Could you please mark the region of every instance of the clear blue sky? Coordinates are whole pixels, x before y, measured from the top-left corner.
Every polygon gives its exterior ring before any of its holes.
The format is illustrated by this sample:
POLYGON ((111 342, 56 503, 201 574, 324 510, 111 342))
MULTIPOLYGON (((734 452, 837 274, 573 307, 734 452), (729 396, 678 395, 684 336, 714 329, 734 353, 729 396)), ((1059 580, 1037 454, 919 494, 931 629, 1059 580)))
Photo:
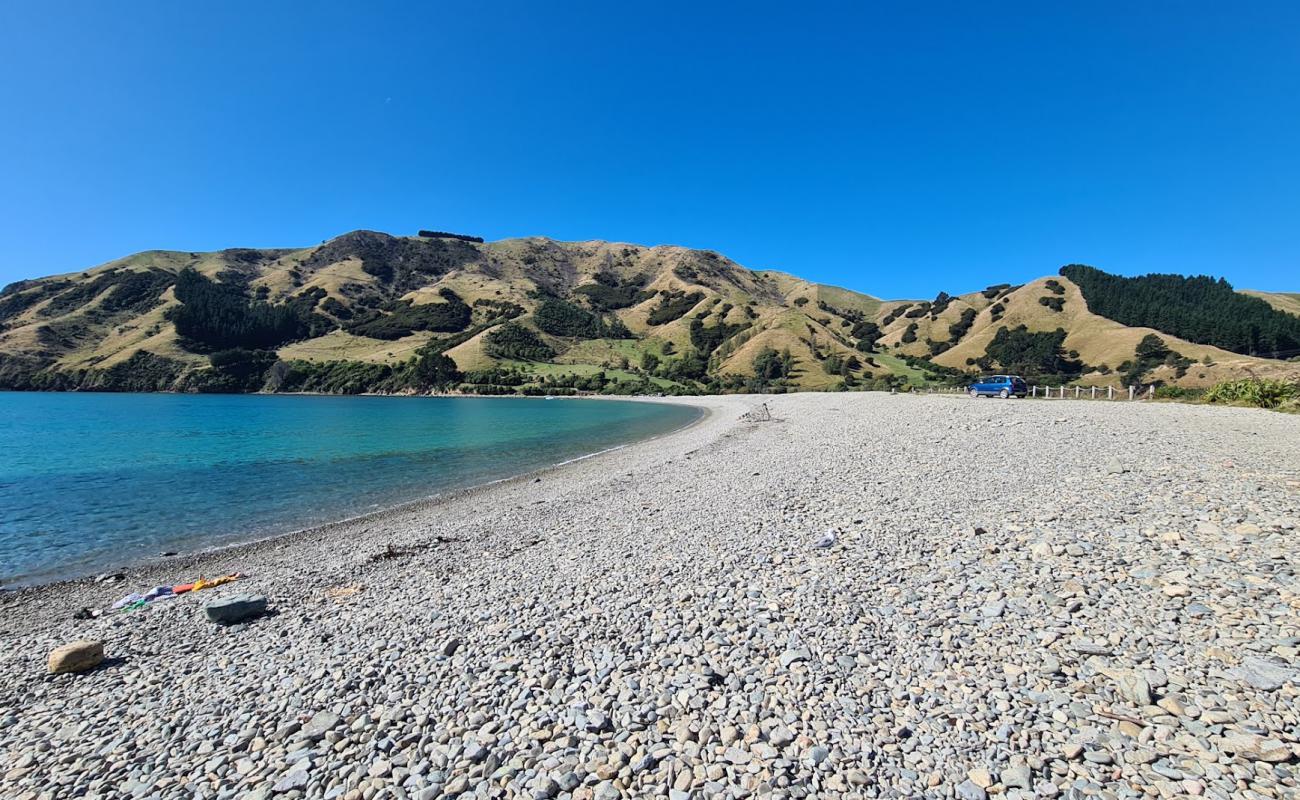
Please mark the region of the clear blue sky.
POLYGON ((713 248, 752 268, 773 268, 887 297, 927 297, 1051 274, 1063 263, 1082 262, 1125 274, 1162 271, 1224 275, 1240 288, 1300 291, 1300 4, 1260 2, 1040 3, 562 3, 18 2, 0 8, 0 283, 91 266, 138 250, 307 245, 358 227, 410 234, 423 226, 498 238, 531 235, 713 248))

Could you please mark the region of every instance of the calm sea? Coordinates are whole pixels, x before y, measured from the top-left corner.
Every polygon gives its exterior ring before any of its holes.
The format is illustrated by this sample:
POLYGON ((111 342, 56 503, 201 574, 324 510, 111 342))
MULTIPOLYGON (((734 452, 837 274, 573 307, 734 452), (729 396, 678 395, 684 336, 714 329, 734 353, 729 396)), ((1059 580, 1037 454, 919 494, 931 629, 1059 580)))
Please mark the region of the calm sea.
POLYGON ((0 392, 0 586, 85 574, 168 550, 185 551, 287 531, 524 472, 681 427, 699 415, 695 409, 663 404, 568 399, 257 396, 0 392))

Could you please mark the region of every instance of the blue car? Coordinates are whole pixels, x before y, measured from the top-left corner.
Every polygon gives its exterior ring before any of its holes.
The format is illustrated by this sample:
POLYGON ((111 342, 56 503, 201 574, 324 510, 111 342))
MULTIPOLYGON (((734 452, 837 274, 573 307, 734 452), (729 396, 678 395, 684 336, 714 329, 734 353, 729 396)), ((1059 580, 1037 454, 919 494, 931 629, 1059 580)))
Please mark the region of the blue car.
POLYGON ((1021 377, 1008 375, 995 375, 984 377, 969 386, 968 390, 971 397, 976 398, 982 396, 991 397, 995 396, 1005 399, 1012 397, 1024 398, 1028 393, 1028 385, 1021 377))

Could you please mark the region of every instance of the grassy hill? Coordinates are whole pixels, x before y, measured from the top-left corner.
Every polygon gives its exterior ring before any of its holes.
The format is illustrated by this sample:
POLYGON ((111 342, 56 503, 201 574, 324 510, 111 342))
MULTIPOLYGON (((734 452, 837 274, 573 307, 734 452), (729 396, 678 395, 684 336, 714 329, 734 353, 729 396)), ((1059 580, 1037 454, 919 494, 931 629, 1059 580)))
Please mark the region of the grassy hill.
MULTIPOLYGON (((348 391, 420 391, 449 388, 472 392, 678 392, 886 387, 957 378, 956 372, 1003 368, 987 351, 1003 327, 1045 334, 1063 328, 1062 359, 1080 365, 1068 378, 1083 385, 1115 383, 1131 373, 1136 347, 1153 329, 1120 324, 1092 313, 1078 286, 1062 276, 929 301, 889 301, 777 272, 749 270, 712 251, 603 242, 560 242, 537 237, 486 243, 454 237, 420 238, 357 230, 312 247, 297 249, 232 249, 209 253, 147 251, 77 273, 19 282, 0 291, 0 387, 21 388, 210 391, 299 390, 348 391)), ((1141 379, 1195 386, 1245 374, 1284 376, 1299 372, 1297 364, 1234 353, 1159 333, 1173 355, 1147 369, 1141 379)), ((1299 296, 1252 293, 1282 313, 1295 311, 1299 296)))

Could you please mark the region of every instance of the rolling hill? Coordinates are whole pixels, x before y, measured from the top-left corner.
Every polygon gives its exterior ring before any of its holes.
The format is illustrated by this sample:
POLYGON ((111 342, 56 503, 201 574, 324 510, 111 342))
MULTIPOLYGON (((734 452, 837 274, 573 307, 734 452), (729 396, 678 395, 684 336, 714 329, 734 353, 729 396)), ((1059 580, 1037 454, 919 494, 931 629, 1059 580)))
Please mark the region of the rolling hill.
MULTIPOLYGON (((777 272, 749 270, 712 251, 603 242, 562 242, 536 237, 486 243, 454 234, 410 237, 356 230, 312 247, 293 249, 231 249, 208 253, 146 251, 81 272, 14 283, 0 292, 0 388, 208 391, 422 391, 453 388, 477 393, 657 392, 866 388, 958 379, 961 372, 1017 368, 1056 383, 1117 384, 1124 380, 1199 386, 1245 374, 1276 377, 1300 374, 1300 364, 1238 353, 1104 317, 1092 312, 1079 285, 1063 276, 926 301, 889 301, 777 272), (1159 362, 1134 360, 1139 344, 1152 333, 1160 338, 1159 362), (1047 347, 1052 358, 1021 356, 1047 347)), ((1276 322, 1288 331, 1297 296, 1250 293, 1276 322)))

